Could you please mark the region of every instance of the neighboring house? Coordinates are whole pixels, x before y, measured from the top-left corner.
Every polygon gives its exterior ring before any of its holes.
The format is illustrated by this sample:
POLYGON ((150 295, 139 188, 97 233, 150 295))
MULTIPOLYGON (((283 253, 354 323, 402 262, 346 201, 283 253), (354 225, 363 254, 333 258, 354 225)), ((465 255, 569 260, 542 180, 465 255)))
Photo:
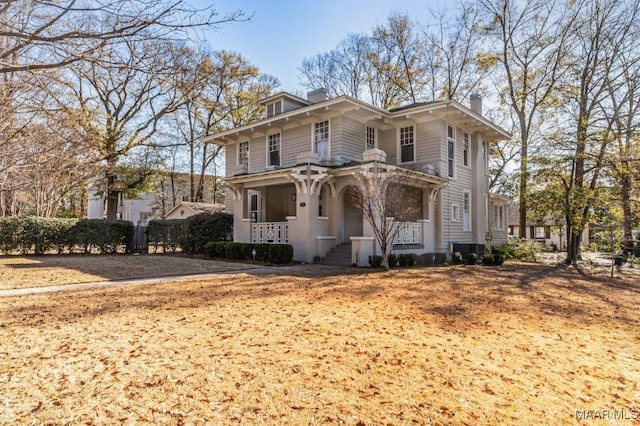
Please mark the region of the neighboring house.
MULTIPOLYGON (((135 224, 146 225, 150 219, 161 219, 169 213, 174 211, 176 206, 190 198, 190 175, 186 173, 172 173, 164 175, 157 183, 155 192, 149 193, 142 193, 136 198, 129 199, 120 194, 117 212, 117 219, 130 221, 135 224)), ((91 185, 89 189, 87 219, 101 219, 106 218, 106 204, 104 196, 91 185)), ((219 190, 220 183, 218 177, 207 175, 204 180, 204 187, 203 196, 205 204, 225 207, 223 205, 214 203, 214 196, 219 190)), ((216 201, 223 201, 224 197, 216 196, 216 201)), ((196 175, 196 183, 198 178, 196 175)))
POLYGON ((400 253, 450 252, 453 243, 486 244, 489 238, 494 244, 505 243, 507 234, 507 198, 488 193, 487 181, 488 144, 512 137, 509 133, 482 116, 482 99, 476 94, 471 100, 471 109, 455 101, 419 103, 387 111, 348 96, 327 99, 325 90, 310 92, 307 100, 282 92, 263 100, 267 117, 256 122, 211 135, 204 140, 226 147, 227 212, 234 214, 234 242, 287 243, 294 246, 294 260, 309 262, 324 258, 336 245, 351 244, 351 261, 360 266, 368 266, 368 256, 379 252, 370 226, 348 196, 354 173, 360 173, 371 160, 386 161, 387 167, 411 168, 411 181, 403 183, 418 196, 416 217, 403 225, 394 241, 393 252, 400 253))
POLYGON ((179 203, 165 215, 165 219, 185 219, 200 213, 210 213, 225 212, 225 204, 216 204, 192 202, 183 201, 179 203))
MULTIPOLYGON (((551 248, 562 251, 566 251, 567 246, 566 223, 564 216, 559 213, 554 214, 547 214, 543 220, 533 221, 527 220, 526 240, 534 240, 551 248)), ((510 237, 519 237, 519 203, 511 203, 508 207, 509 213, 508 218, 508 233, 510 237)), ((589 226, 583 233, 581 245, 586 248, 589 244, 590 238, 589 226)))

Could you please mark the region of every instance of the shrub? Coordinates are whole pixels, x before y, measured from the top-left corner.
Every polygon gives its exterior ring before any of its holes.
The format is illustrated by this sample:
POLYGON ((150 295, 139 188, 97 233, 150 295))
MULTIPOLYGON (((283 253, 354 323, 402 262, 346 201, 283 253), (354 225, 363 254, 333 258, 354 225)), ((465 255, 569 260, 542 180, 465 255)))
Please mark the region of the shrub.
POLYGON ((248 244, 239 243, 235 242, 225 242, 225 257, 229 259, 237 260, 241 260, 244 258, 242 248, 243 246, 248 244))
POLYGON ((503 264, 504 262, 504 255, 498 253, 493 255, 493 264, 497 266, 499 266, 503 264))
POLYGON ((153 246, 156 252, 160 246, 165 253, 168 249, 174 252, 180 245, 181 241, 185 240, 187 221, 182 219, 174 219, 170 220, 151 220, 148 225, 147 232, 148 234, 149 246, 153 246))
POLYGON ((470 265, 474 265, 476 264, 478 260, 478 256, 475 252, 471 252, 470 254, 469 252, 467 259, 467 263, 470 265))
POLYGON ((483 265, 489 266, 494 264, 494 255, 490 253, 485 253, 482 257, 482 261, 483 265))
POLYGON ((388 262, 389 268, 392 268, 397 266, 399 262, 399 258, 394 254, 392 253, 388 255, 388 262))
POLYGON ((382 265, 383 261, 383 257, 379 255, 371 255, 373 256, 369 256, 369 262, 370 266, 375 268, 383 266, 382 265))
POLYGON ((427 253, 417 256, 417 261, 416 263, 420 266, 431 266, 435 264, 435 257, 436 259, 435 253, 427 253))
POLYGON ((186 230, 183 241, 181 243, 182 248, 185 252, 193 254, 204 254, 204 245, 209 242, 214 241, 227 241, 232 239, 233 227, 233 216, 226 213, 218 212, 213 214, 207 213, 203 213, 195 215, 187 219, 186 230))
POLYGON ((291 262, 293 258, 293 246, 288 244, 269 244, 268 258, 269 262, 277 264, 282 264, 291 262))
POLYGON ((256 256, 255 260, 258 261, 265 262, 269 261, 269 248, 270 244, 254 244, 253 247, 256 251, 256 256))
POLYGON ((435 253, 435 265, 443 265, 445 264, 447 260, 447 256, 446 253, 435 253))
POLYGON ((400 254, 398 258, 398 262, 401 267, 405 267, 406 266, 410 267, 415 265, 416 261, 416 255, 414 254, 400 254))
POLYGON ((452 254, 452 263, 458 265, 456 264, 460 264, 462 261, 462 256, 460 252, 456 252, 452 254))

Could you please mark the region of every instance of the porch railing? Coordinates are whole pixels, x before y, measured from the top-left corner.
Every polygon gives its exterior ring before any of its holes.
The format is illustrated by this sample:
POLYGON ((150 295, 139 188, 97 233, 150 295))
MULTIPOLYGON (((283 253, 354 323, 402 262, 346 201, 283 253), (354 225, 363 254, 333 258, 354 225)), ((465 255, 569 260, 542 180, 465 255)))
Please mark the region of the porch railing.
POLYGON ((257 243, 288 244, 288 222, 262 222, 260 223, 251 223, 251 237, 252 243, 257 243))
POLYGON ((422 244, 422 223, 418 222, 398 222, 398 229, 394 237, 393 244, 396 245, 403 245, 422 244))

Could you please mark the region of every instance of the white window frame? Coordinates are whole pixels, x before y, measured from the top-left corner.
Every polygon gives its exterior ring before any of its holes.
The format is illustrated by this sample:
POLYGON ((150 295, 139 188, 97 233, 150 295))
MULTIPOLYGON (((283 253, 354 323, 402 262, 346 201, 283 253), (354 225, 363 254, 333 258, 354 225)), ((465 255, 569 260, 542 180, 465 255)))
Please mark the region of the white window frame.
POLYGON ((502 205, 494 205, 494 225, 493 229, 496 230, 504 230, 504 206, 502 205))
POLYGON ((319 155, 321 159, 331 159, 331 124, 329 119, 314 122, 311 128, 311 145, 311 151, 319 155), (326 139, 317 140, 316 138, 318 133, 319 125, 324 125, 322 124, 326 123, 326 139), (323 142, 326 140, 327 146, 326 152, 324 156, 318 151, 318 142, 323 142))
POLYGON ((463 224, 463 231, 472 231, 471 218, 471 191, 463 191, 463 218, 462 216, 463 224))
POLYGON ((266 135, 266 161, 267 167, 280 167, 282 159, 281 156, 282 151, 281 146, 281 141, 282 139, 281 132, 277 132, 266 135), (271 164, 271 152, 275 152, 278 151, 278 164, 271 164), (272 140, 277 137, 276 145, 278 150, 272 150, 272 140))
POLYGON ((276 101, 268 103, 266 106, 266 114, 267 118, 277 115, 282 113, 284 108, 283 100, 281 99, 276 101), (280 106, 279 107, 279 112, 276 112, 277 108, 276 105, 280 106))
POLYGON ((370 126, 365 126, 365 150, 373 149, 377 148, 378 138, 378 134, 377 136, 378 131, 377 128, 370 126), (369 142, 370 140, 370 135, 373 139, 373 143, 372 147, 369 142))
POLYGON ((406 164, 415 163, 416 159, 416 126, 412 124, 398 128, 398 159, 399 164, 406 164), (402 156, 402 146, 412 146, 412 159, 407 161, 403 161, 402 156), (403 132, 407 129, 411 129, 410 133, 411 139, 411 143, 403 143, 403 132))
POLYGON ((546 226, 535 226, 534 229, 534 238, 537 239, 546 239, 546 226))
POLYGON ((456 179, 456 131, 455 126, 447 125, 447 177, 452 179, 456 179))
POLYGON ((238 142, 237 159, 237 164, 240 165, 246 164, 248 167, 249 161, 249 145, 250 147, 249 141, 238 142), (246 162, 243 163, 241 160, 242 160, 241 154, 242 152, 242 146, 245 145, 246 143, 246 162))
POLYGON ((456 223, 460 222, 460 208, 458 204, 454 203, 452 203, 451 206, 451 221, 456 223))
POLYGON ((464 132, 463 133, 463 145, 462 162, 464 167, 469 168, 471 167, 470 156, 470 138, 468 133, 464 132))

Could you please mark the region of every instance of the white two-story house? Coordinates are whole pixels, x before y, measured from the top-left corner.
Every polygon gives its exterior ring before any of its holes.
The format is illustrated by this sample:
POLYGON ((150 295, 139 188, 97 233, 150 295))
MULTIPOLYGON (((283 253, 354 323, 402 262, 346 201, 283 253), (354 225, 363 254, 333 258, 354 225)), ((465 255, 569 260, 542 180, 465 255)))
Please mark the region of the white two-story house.
POLYGON ((287 243, 294 247, 294 260, 309 262, 324 258, 336 245, 351 245, 351 263, 367 267, 369 255, 379 253, 372 229, 348 193, 353 190, 354 178, 373 159, 386 162, 387 167, 411 168, 411 180, 403 183, 413 195, 410 202, 417 203, 414 216, 402 225, 393 242, 393 251, 397 253, 450 253, 454 244, 500 244, 506 241, 508 198, 489 193, 487 185, 488 146, 496 141, 511 138, 510 134, 483 116, 481 96, 472 96, 471 109, 455 101, 420 103, 386 111, 349 96, 327 99, 325 90, 310 92, 307 100, 282 92, 263 100, 267 116, 259 121, 212 135, 205 140, 226 147, 226 211, 234 214, 234 242, 287 243))

